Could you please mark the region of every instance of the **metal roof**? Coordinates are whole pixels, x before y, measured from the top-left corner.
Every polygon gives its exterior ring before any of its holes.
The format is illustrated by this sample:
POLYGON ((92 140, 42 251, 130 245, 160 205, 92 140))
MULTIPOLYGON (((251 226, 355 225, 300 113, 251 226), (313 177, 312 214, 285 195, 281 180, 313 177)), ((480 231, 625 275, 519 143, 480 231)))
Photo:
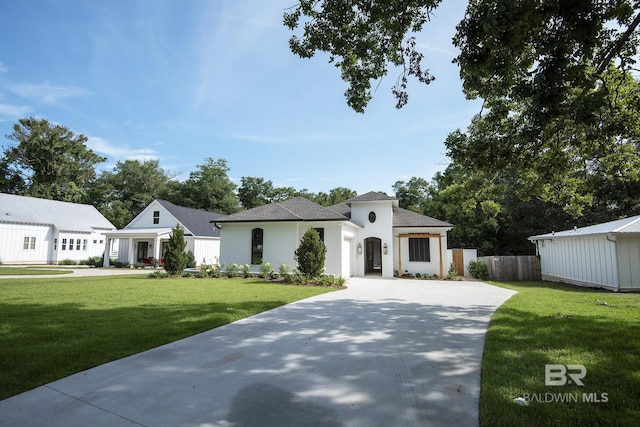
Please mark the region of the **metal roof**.
POLYGON ((108 221, 96 208, 90 205, 80 204, 0 193, 0 222, 5 223, 41 225, 55 226, 59 231, 89 233, 96 230, 115 230, 115 226, 108 221))
POLYGON ((640 215, 585 227, 539 235, 529 237, 529 240, 538 240, 554 238, 573 237, 587 236, 609 234, 632 234, 636 233, 640 234, 640 215))

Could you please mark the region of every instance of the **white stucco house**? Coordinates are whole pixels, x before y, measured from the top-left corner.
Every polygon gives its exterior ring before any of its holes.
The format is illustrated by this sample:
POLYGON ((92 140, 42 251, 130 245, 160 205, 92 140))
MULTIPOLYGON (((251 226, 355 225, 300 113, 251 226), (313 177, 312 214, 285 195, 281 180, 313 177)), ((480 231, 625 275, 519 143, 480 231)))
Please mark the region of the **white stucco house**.
POLYGON ((325 273, 343 277, 374 275, 390 278, 394 276, 394 272, 445 275, 448 267, 447 250, 447 231, 453 228, 451 224, 400 208, 397 200, 382 193, 369 192, 333 206, 324 207, 301 197, 258 207, 212 220, 221 231, 221 263, 249 264, 255 266, 265 262, 271 263, 276 270, 282 262, 291 267, 298 265, 293 256, 304 233, 310 228, 317 229, 327 248, 325 273))
MULTIPOLYGON (((119 241, 118 261, 132 264, 141 262, 150 263, 152 259, 162 260, 165 246, 169 239, 173 228, 178 224, 184 229, 184 233, 187 251, 192 250, 198 265, 202 263, 213 264, 219 262, 220 250, 220 231, 210 221, 223 215, 211 212, 179 206, 164 200, 157 199, 152 202, 123 229, 104 233, 108 246, 113 241, 119 241)), ((109 257, 105 257, 104 266, 109 266, 109 257)))
POLYGON ((615 291, 640 291, 640 215, 633 217, 565 231, 555 232, 529 237, 529 240, 535 244, 540 260, 542 279, 590 287, 599 287, 615 291))
POLYGON ((4 264, 55 264, 66 259, 77 261, 86 260, 91 257, 102 256, 105 249, 103 232, 116 229, 94 206, 0 193, 0 262, 4 264))

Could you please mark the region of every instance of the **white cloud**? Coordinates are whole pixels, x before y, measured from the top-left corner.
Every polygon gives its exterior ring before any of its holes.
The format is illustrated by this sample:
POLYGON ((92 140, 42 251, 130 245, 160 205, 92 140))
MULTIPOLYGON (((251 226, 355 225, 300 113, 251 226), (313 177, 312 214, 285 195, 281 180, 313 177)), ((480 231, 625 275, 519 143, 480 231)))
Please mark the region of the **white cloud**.
POLYGON ((134 149, 126 147, 119 147, 100 137, 88 137, 87 146, 95 152, 115 158, 117 160, 138 160, 142 161, 151 160, 155 160, 159 158, 157 151, 148 148, 134 149))
POLYGON ((48 104, 56 103, 59 99, 64 98, 92 95, 92 92, 80 88, 72 87, 67 87, 56 85, 47 82, 40 84, 14 84, 9 86, 8 89, 14 93, 24 98, 30 99, 48 104))
POLYGON ((21 118, 27 116, 33 109, 27 105, 23 105, 21 106, 17 105, 7 104, 0 103, 0 117, 7 116, 13 118, 21 118))

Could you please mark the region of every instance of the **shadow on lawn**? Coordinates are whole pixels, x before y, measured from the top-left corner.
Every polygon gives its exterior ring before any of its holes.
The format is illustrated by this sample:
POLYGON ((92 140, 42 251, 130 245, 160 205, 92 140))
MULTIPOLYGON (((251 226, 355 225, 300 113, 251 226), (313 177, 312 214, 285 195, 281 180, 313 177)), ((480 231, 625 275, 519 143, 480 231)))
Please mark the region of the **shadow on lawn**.
POLYGON ((223 325, 245 317, 281 306, 286 302, 274 300, 231 303, 186 304, 157 306, 149 305, 108 309, 87 308, 81 304, 0 304, 0 400, 4 398, 74 373, 223 325))
MULTIPOLYGON (((595 307, 592 315, 574 314, 571 309, 545 315, 510 306, 500 308, 492 320, 487 336, 482 372, 483 386, 481 397, 481 425, 632 425, 640 416, 637 404, 640 399, 640 325, 637 315, 639 304, 632 302, 628 318, 621 319, 616 307, 595 307), (586 367, 587 373, 582 386, 567 382, 565 386, 545 386, 545 364, 580 364, 586 367), (520 406, 514 403, 514 398, 534 394, 546 401, 531 402, 529 406, 520 406), (567 396, 569 394, 577 396, 578 402, 549 402, 550 394, 567 396), (582 393, 594 393, 600 401, 583 402, 582 393), (606 402, 602 402, 602 393, 606 393, 606 402)), ((528 288, 540 287, 572 292, 575 287, 564 285, 540 286, 524 284, 528 288)), ((607 292, 585 290, 578 287, 579 292, 604 299, 613 295, 607 292)))

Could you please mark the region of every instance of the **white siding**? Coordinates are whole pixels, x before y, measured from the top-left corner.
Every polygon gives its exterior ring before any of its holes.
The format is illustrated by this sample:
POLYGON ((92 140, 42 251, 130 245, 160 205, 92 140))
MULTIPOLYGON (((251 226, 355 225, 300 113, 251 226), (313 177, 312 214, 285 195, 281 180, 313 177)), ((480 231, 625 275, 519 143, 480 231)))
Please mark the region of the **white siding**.
POLYGON ((105 250, 105 237, 99 233, 86 234, 82 233, 74 233, 60 232, 57 238, 57 250, 53 260, 54 263, 67 259, 78 261, 86 260, 91 257, 98 256, 102 256, 105 250), (64 251, 62 248, 63 239, 66 239, 66 245, 64 251), (72 250, 70 247, 70 242, 73 238, 74 244, 72 250), (80 249, 78 249, 78 240, 80 243, 80 249), (85 240, 87 244, 85 249, 85 240))
POLYGON ((51 261, 51 251, 54 232, 52 227, 38 225, 16 224, 10 224, 0 223, 0 262, 7 264, 45 264, 51 261), (24 237, 29 237, 29 249, 23 249, 24 237), (31 249, 31 238, 35 236, 35 249, 31 249))
POLYGON ((220 262, 220 238, 211 238, 207 239, 203 238, 198 238, 193 241, 193 251, 197 265, 201 265, 203 262, 207 264, 216 264, 220 262))
POLYGON ((640 290, 640 236, 617 236, 617 245, 618 265, 620 281, 620 290, 640 290))
POLYGON ((607 240, 606 236, 587 236, 578 238, 560 238, 538 241, 538 248, 540 256, 541 268, 543 279, 561 281, 588 286, 604 287, 610 289, 617 289, 619 283, 615 242, 607 240))
POLYGON ((157 201, 153 201, 135 218, 125 227, 125 229, 136 228, 174 228, 178 222, 176 218, 172 215, 161 205, 157 201), (159 211, 159 223, 154 225, 154 212, 159 211))

